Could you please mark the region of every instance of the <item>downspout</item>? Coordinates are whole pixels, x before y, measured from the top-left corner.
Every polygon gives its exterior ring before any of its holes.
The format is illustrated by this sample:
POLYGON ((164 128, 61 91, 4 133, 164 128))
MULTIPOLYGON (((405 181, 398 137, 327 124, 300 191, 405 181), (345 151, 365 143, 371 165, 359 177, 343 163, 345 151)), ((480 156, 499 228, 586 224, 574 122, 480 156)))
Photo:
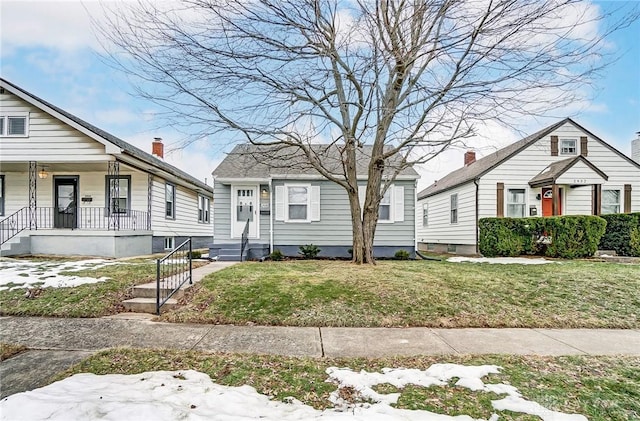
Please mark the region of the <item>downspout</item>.
POLYGON ((274 194, 272 182, 272 178, 270 176, 269 181, 269 187, 270 209, 269 219, 270 225, 270 232, 269 249, 270 253, 273 253, 273 234, 274 236, 273 227, 274 210, 273 207, 273 198, 274 194))
POLYGON ((417 254, 418 250, 417 232, 418 226, 418 219, 419 215, 421 216, 418 212, 418 201, 417 197, 418 189, 417 191, 418 180, 415 180, 414 183, 414 250, 417 254))
POLYGON ((479 243, 478 245, 479 238, 479 232, 478 234, 479 225, 479 178, 474 178, 474 183, 476 187, 475 192, 475 248, 476 254, 479 254, 479 243))

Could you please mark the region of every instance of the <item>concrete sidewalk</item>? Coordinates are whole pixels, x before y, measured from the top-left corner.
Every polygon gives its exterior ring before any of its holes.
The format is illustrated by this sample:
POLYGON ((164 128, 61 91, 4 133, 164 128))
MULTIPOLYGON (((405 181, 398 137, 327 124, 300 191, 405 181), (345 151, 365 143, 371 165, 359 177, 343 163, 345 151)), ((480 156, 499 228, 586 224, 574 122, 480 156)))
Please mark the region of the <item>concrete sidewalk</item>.
POLYGON ((94 319, 73 319, 18 317, 0 317, 0 342, 27 346, 30 350, 0 363, 0 398, 49 384, 53 376, 99 350, 113 347, 164 348, 224 352, 316 357, 368 357, 473 354, 592 355, 640 355, 640 330, 487 329, 376 328, 325 328, 174 324, 154 322, 150 320, 153 316, 131 313, 94 319))

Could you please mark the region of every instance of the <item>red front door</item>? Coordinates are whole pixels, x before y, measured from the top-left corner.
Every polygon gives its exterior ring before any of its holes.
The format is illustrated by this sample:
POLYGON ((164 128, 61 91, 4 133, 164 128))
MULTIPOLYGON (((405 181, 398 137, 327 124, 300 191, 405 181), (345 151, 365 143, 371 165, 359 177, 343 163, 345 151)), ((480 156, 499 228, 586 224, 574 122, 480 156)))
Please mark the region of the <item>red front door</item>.
MULTIPOLYGON (((542 188, 542 215, 546 217, 547 216, 553 216, 553 196, 551 188, 542 188)), ((562 189, 558 189, 559 193, 558 202, 558 214, 562 216, 562 189)))

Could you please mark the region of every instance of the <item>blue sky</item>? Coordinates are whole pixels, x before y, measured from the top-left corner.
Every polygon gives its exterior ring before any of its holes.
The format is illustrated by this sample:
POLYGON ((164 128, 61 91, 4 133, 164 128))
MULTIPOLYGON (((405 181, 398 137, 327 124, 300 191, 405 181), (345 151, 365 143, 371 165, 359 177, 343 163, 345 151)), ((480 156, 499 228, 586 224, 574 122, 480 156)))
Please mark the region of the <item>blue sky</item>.
MULTIPOLYGON (((169 150, 184 139, 183 135, 170 127, 162 127, 160 119, 155 117, 153 104, 141 100, 131 95, 132 88, 125 75, 109 67, 100 57, 101 47, 92 32, 88 12, 99 17, 99 4, 95 1, 14 1, 0 0, 0 72, 2 76, 32 93, 147 151, 153 137, 162 137, 169 150)), ((517 123, 521 132, 529 133, 556 121, 560 117, 570 116, 625 154, 630 155, 630 143, 640 129, 640 21, 632 26, 615 34, 609 40, 611 52, 620 58, 609 67, 598 82, 590 99, 572 114, 517 123)), ((166 156, 167 161, 200 178, 211 180, 211 171, 231 147, 223 142, 200 141, 184 149, 171 152, 166 156)), ((419 169, 423 177, 419 184, 421 188, 450 171, 462 165, 463 150, 451 150, 427 168, 419 169)), ((487 136, 496 142, 479 147, 479 157, 522 136, 502 127, 491 127, 487 136)), ((593 2, 603 13, 618 7, 624 2, 614 1, 593 2)))

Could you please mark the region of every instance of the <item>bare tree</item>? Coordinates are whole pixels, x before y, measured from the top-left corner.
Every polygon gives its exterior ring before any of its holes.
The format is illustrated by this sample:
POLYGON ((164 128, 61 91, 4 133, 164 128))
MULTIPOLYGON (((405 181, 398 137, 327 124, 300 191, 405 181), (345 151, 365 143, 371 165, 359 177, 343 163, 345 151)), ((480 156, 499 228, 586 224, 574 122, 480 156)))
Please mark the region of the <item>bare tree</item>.
POLYGON ((632 10, 612 27, 601 28, 605 16, 576 0, 289 0, 188 0, 159 4, 150 0, 107 11, 107 22, 99 27, 109 49, 111 62, 135 76, 139 94, 165 108, 167 121, 176 127, 183 126, 195 137, 207 136, 214 141, 288 145, 297 149, 320 174, 343 187, 349 195, 353 233, 353 262, 374 264, 373 247, 379 204, 387 188, 405 168, 424 163, 454 143, 473 135, 476 123, 490 119, 509 125, 521 114, 540 115, 578 100, 602 67, 605 36, 637 19, 638 9, 632 10), (362 209, 358 193, 356 152, 367 143, 367 187, 362 209), (340 167, 326 161, 330 148, 340 150, 340 167), (332 146, 325 148, 316 146, 319 142, 332 146))

